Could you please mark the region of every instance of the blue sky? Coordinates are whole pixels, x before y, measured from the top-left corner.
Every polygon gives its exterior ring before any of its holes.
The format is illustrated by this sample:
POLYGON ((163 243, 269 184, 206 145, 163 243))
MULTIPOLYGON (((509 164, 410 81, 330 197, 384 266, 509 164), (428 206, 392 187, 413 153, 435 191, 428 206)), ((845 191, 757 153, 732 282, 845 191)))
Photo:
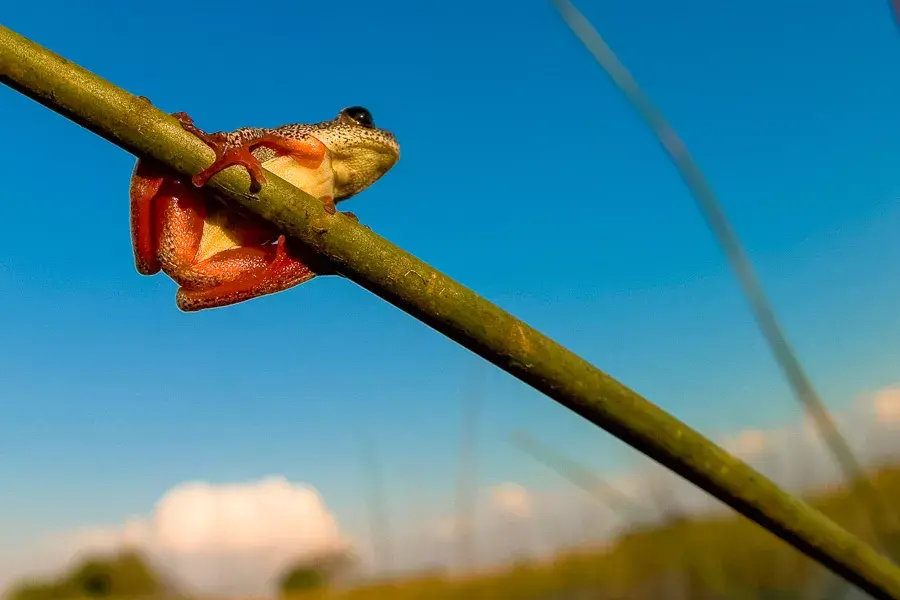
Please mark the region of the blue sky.
MULTIPOLYGON (((346 205, 373 229, 534 325, 708 435, 744 427, 768 427, 797 417, 797 410, 752 321, 727 264, 682 183, 649 131, 548 4, 540 0, 303 3, 274 0, 257 9, 244 3, 158 2, 149 16, 139 3, 18 2, 4 11, 4 24, 169 111, 186 110, 207 131, 328 119, 344 106, 362 103, 401 140, 402 160, 385 178, 346 205)), ((599 470, 628 468, 636 455, 582 421, 349 281, 322 279, 278 295, 219 310, 187 315, 176 310, 171 280, 136 274, 129 241, 127 191, 133 156, 5 88, 0 103, 7 142, 0 147, 6 189, 0 251, 0 397, 0 543, 11 544, 52 531, 146 513, 162 492, 183 480, 243 481, 278 472, 316 486, 347 528, 363 528, 358 431, 375 431, 391 503, 399 516, 419 485, 436 503, 452 496, 458 450, 460 398, 473 387, 485 397, 479 470, 482 483, 512 480, 536 486, 562 485, 504 441, 509 430, 523 428, 599 470)), ((579 5, 686 141, 726 207, 798 351, 826 400, 833 406, 900 379, 900 284, 894 267, 900 258, 900 118, 900 38, 884 4, 842 0, 744 3, 582 0, 579 5)))

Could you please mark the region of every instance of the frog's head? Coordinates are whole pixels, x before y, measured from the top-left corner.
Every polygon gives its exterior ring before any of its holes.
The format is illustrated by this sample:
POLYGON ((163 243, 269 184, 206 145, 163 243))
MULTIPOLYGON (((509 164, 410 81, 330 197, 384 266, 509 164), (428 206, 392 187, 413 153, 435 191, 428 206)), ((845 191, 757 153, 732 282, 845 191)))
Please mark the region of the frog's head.
POLYGON ((335 119, 318 124, 313 134, 329 149, 334 177, 334 200, 338 201, 358 193, 376 181, 395 165, 399 158, 400 151, 398 142, 392 133, 375 127, 371 113, 362 106, 352 106, 342 110, 335 119))

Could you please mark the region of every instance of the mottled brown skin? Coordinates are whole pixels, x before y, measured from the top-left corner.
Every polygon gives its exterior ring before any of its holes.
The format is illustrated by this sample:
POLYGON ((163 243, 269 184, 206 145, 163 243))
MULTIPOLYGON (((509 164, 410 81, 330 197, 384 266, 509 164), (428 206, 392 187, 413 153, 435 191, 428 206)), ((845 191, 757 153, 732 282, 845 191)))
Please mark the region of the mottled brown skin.
POLYGON ((274 173, 309 194, 321 199, 329 213, 335 213, 335 204, 362 191, 386 173, 399 160, 399 147, 392 133, 374 127, 369 112, 359 106, 343 110, 335 119, 315 124, 292 124, 274 128, 242 128, 229 133, 208 134, 197 128, 185 113, 175 113, 184 128, 198 136, 216 152, 216 162, 187 182, 151 162, 138 160, 131 182, 131 230, 137 271, 148 276, 162 271, 180 285, 175 300, 181 310, 192 311, 228 305, 291 288, 327 272, 303 247, 282 235, 275 227, 222 201, 203 186, 214 173, 236 164, 247 168, 255 189, 265 183, 264 169, 274 173))

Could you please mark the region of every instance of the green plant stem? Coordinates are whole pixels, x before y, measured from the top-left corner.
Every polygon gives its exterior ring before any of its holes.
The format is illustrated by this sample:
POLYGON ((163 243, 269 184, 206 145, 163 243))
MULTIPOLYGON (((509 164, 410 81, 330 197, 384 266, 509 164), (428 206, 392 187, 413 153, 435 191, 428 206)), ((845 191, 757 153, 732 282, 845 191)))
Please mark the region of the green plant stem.
MULTIPOLYGON (((321 202, 270 173, 259 194, 249 194, 249 178, 245 171, 234 166, 214 176, 209 184, 226 198, 277 224, 286 233, 302 241, 347 277, 430 326, 694 483, 876 598, 900 600, 900 569, 879 553, 718 446, 573 353, 446 276, 343 215, 327 215, 321 202)), ((0 80, 136 155, 153 159, 184 175, 193 175, 212 163, 214 153, 198 139, 181 129, 176 120, 140 99, 0 25, 0 80)), ((278 82, 258 82, 277 90, 278 82)))

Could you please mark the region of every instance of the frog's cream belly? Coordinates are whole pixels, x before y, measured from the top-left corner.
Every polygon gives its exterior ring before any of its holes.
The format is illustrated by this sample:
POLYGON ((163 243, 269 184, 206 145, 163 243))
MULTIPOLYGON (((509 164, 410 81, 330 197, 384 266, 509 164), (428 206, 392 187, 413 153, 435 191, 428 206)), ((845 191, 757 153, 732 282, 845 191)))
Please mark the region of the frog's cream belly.
MULTIPOLYGON (((334 197, 333 175, 330 156, 326 156, 319 168, 311 169, 301 166, 289 156, 280 156, 262 163, 264 168, 316 198, 334 197)), ((208 213, 205 222, 201 241, 195 260, 202 261, 222 251, 242 246, 244 242, 241 238, 239 231, 229 225, 229 220, 235 215, 229 210, 213 210, 208 213)))
POLYGON ((262 165, 265 169, 274 173, 283 179, 314 197, 319 198, 325 196, 334 197, 334 177, 330 155, 326 154, 325 158, 317 169, 304 168, 289 156, 282 156, 266 161, 262 165))
POLYGON ((202 261, 224 250, 232 249, 241 246, 242 242, 237 231, 229 227, 229 211, 216 207, 212 210, 208 211, 203 226, 203 231, 199 247, 195 256, 196 261, 202 261))

